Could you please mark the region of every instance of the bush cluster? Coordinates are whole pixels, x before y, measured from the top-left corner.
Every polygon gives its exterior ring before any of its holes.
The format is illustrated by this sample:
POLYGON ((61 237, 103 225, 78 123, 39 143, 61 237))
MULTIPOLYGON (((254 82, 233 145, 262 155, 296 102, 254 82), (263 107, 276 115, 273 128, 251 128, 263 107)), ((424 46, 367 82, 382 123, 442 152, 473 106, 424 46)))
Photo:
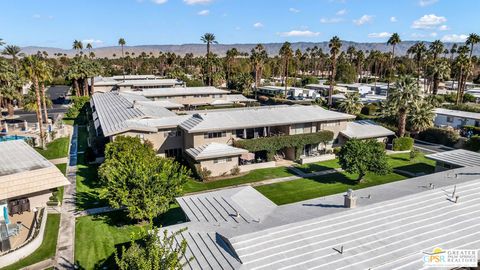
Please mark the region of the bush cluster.
POLYGON ((466 141, 464 148, 466 148, 465 149, 477 152, 480 151, 480 135, 475 135, 471 137, 466 141))
POLYGON ((401 137, 399 138, 395 138, 393 141, 393 150, 396 151, 404 151, 411 150, 413 147, 414 142, 413 138, 407 137, 401 137))
POLYGON ((450 146, 452 146, 458 141, 459 137, 459 136, 455 131, 446 129, 438 128, 429 128, 424 131, 420 132, 418 135, 418 139, 429 142, 434 143, 450 146))
POLYGON ((72 105, 68 110, 66 114, 66 117, 69 118, 76 118, 80 113, 84 107, 89 101, 89 97, 83 96, 79 97, 73 97, 72 100, 72 105))

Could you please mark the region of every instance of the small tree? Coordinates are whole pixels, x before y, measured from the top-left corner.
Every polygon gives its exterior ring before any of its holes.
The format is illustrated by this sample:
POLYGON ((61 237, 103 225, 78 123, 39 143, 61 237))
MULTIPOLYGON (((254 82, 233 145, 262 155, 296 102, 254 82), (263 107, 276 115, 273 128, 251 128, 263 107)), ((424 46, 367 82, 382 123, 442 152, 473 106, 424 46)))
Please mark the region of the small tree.
POLYGON ((379 175, 383 175, 388 173, 392 170, 388 164, 386 155, 383 144, 374 140, 365 140, 351 139, 343 146, 341 148, 338 156, 340 165, 346 172, 354 174, 359 174, 358 181, 362 181, 367 172, 371 172, 379 175))
POLYGON ((150 143, 142 143, 139 137, 127 137, 119 136, 115 141, 108 144, 105 151, 105 162, 100 166, 99 173, 100 179, 104 186, 101 196, 108 200, 111 207, 115 208, 126 207, 130 218, 143 220, 147 219, 151 220, 155 217, 167 211, 174 198, 181 195, 183 186, 189 178, 190 174, 189 170, 172 159, 157 157, 150 143))
POLYGON ((131 245, 127 250, 123 245, 121 257, 115 251, 115 262, 120 270, 127 270, 131 269, 142 270, 181 270, 184 266, 192 258, 181 261, 186 255, 187 242, 184 238, 179 245, 176 243, 175 238, 178 234, 181 234, 182 230, 169 234, 167 230, 164 230, 162 234, 158 228, 153 229, 148 231, 144 230, 141 233, 140 240, 136 242, 132 240, 131 245))

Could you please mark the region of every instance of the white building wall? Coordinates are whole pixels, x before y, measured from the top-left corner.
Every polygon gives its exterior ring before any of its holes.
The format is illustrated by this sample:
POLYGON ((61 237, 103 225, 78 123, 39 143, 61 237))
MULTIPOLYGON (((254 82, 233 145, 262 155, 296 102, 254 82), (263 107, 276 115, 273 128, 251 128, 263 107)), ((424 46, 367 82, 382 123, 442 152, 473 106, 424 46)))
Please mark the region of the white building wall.
POLYGON ((476 122, 476 120, 474 119, 451 116, 449 116, 440 114, 436 114, 436 116, 434 122, 435 126, 440 127, 450 127, 458 129, 464 126, 469 125, 475 126, 476 122))

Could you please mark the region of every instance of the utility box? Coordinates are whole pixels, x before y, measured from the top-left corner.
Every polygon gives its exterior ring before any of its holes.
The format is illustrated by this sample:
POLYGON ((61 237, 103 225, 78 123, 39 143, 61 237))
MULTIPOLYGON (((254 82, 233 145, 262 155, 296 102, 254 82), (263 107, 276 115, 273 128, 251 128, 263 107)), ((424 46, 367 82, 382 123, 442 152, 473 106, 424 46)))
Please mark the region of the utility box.
POLYGON ((355 208, 356 206, 357 196, 356 198, 355 194, 354 194, 352 189, 349 189, 346 195, 344 195, 344 207, 347 208, 355 208))

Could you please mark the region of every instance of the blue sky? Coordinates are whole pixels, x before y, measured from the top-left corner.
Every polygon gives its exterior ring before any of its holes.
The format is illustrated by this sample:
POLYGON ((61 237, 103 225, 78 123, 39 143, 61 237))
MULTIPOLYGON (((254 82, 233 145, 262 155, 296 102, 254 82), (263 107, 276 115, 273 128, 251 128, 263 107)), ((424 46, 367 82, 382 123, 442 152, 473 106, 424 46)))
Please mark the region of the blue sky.
POLYGON ((327 40, 334 35, 338 35, 341 39, 362 42, 384 42, 392 32, 398 32, 403 40, 424 40, 463 41, 466 35, 472 32, 479 31, 480 21, 478 13, 480 9, 480 1, 476 0, 75 0, 0 0, 2 8, 0 19, 0 37, 9 43, 24 46, 32 45, 70 48, 74 39, 90 42, 96 47, 115 45, 119 37, 124 37, 129 45, 200 43, 199 37, 206 32, 213 32, 220 43, 249 43, 310 41, 314 42, 327 40))

